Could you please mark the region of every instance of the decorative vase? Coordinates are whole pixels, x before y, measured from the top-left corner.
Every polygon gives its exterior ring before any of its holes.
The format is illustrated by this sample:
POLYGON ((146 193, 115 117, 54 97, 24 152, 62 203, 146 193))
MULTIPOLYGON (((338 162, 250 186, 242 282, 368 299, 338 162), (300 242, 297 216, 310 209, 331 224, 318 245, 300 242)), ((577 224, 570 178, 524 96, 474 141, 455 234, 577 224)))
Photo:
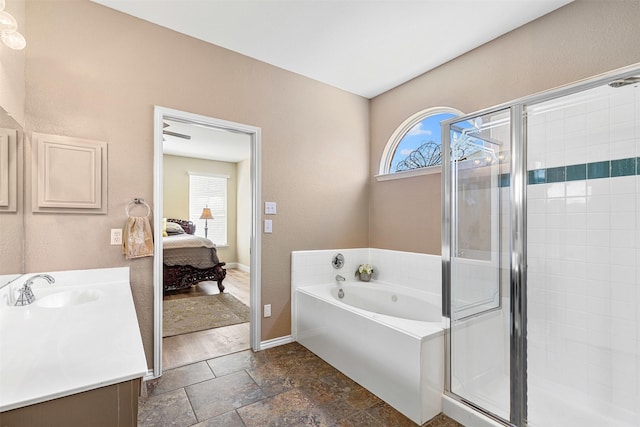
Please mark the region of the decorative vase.
POLYGON ((360 273, 359 276, 359 280, 365 282, 369 282, 371 278, 371 274, 369 273, 360 273))

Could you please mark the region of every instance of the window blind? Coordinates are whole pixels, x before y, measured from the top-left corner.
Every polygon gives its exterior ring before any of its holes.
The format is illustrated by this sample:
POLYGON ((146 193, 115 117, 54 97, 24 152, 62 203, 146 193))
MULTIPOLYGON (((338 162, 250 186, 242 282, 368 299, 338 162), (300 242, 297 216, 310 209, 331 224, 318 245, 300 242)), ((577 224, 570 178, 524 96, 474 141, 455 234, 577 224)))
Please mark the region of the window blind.
POLYGON ((196 231, 195 235, 205 237, 205 219, 200 219, 203 209, 209 207, 214 218, 207 221, 208 229, 207 238, 211 240, 217 245, 227 245, 227 181, 228 177, 224 176, 207 175, 194 173, 189 173, 189 219, 196 224, 196 231))

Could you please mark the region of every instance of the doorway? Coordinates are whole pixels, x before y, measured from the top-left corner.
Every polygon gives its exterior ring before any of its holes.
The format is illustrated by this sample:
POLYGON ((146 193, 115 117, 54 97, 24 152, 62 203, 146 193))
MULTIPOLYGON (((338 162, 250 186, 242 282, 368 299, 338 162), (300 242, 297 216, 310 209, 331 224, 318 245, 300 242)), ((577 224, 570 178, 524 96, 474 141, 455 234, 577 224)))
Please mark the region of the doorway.
MULTIPOLYGON (((225 279, 229 288, 222 294, 215 282, 220 277, 210 278, 185 289, 192 301, 207 295, 232 299, 236 297, 249 303, 249 343, 252 350, 258 350, 260 343, 260 320, 259 316, 260 298, 260 230, 259 226, 260 210, 260 129, 252 126, 157 106, 154 111, 154 236, 156 242, 163 242, 163 236, 166 232, 164 219, 168 217, 194 224, 197 231, 190 232, 195 235, 202 234, 201 239, 217 240, 214 255, 221 262, 227 262, 228 273, 225 279), (195 173, 180 178, 188 181, 183 188, 195 185, 188 180, 212 177, 228 180, 233 175, 232 193, 229 202, 234 204, 228 213, 224 210, 214 211, 214 198, 206 200, 205 207, 214 212, 213 218, 207 221, 206 216, 196 212, 204 210, 190 194, 174 195, 166 186, 165 173, 172 169, 165 164, 165 159, 192 161, 187 169, 194 169, 195 173), (198 164, 210 167, 230 167, 234 170, 238 169, 240 178, 234 174, 198 172, 198 164), (242 179, 245 192, 237 193, 238 179, 242 179), (242 210, 245 218, 236 214, 242 210), (178 197, 179 202, 173 203, 174 197, 178 197)), ((156 244, 154 256, 154 370, 153 377, 160 377, 163 369, 163 310, 166 280, 163 276, 165 254, 162 244, 156 244)), ((171 304, 182 298, 188 295, 173 295, 171 304)), ((241 333, 241 328, 232 333, 241 333)))

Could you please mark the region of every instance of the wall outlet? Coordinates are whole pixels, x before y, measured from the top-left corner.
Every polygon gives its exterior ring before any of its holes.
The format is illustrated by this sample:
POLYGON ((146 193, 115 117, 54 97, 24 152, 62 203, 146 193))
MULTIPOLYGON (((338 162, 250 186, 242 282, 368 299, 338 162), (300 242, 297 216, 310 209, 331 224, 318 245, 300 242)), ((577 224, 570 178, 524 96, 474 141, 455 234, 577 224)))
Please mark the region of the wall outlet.
POLYGON ((122 229, 111 229, 111 245, 122 245, 122 229))
POLYGON ((265 304, 264 307, 264 317, 271 317, 271 304, 265 304))

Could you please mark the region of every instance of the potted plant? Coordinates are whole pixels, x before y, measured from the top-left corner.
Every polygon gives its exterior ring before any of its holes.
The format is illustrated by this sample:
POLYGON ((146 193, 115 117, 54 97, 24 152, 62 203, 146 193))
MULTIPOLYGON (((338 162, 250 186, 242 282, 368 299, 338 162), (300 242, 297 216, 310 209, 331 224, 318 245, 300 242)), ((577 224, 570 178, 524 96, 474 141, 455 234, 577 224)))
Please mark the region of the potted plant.
POLYGON ((360 281, 368 282, 370 280, 374 270, 373 266, 369 264, 361 264, 358 268, 355 273, 355 277, 356 275, 360 281))

